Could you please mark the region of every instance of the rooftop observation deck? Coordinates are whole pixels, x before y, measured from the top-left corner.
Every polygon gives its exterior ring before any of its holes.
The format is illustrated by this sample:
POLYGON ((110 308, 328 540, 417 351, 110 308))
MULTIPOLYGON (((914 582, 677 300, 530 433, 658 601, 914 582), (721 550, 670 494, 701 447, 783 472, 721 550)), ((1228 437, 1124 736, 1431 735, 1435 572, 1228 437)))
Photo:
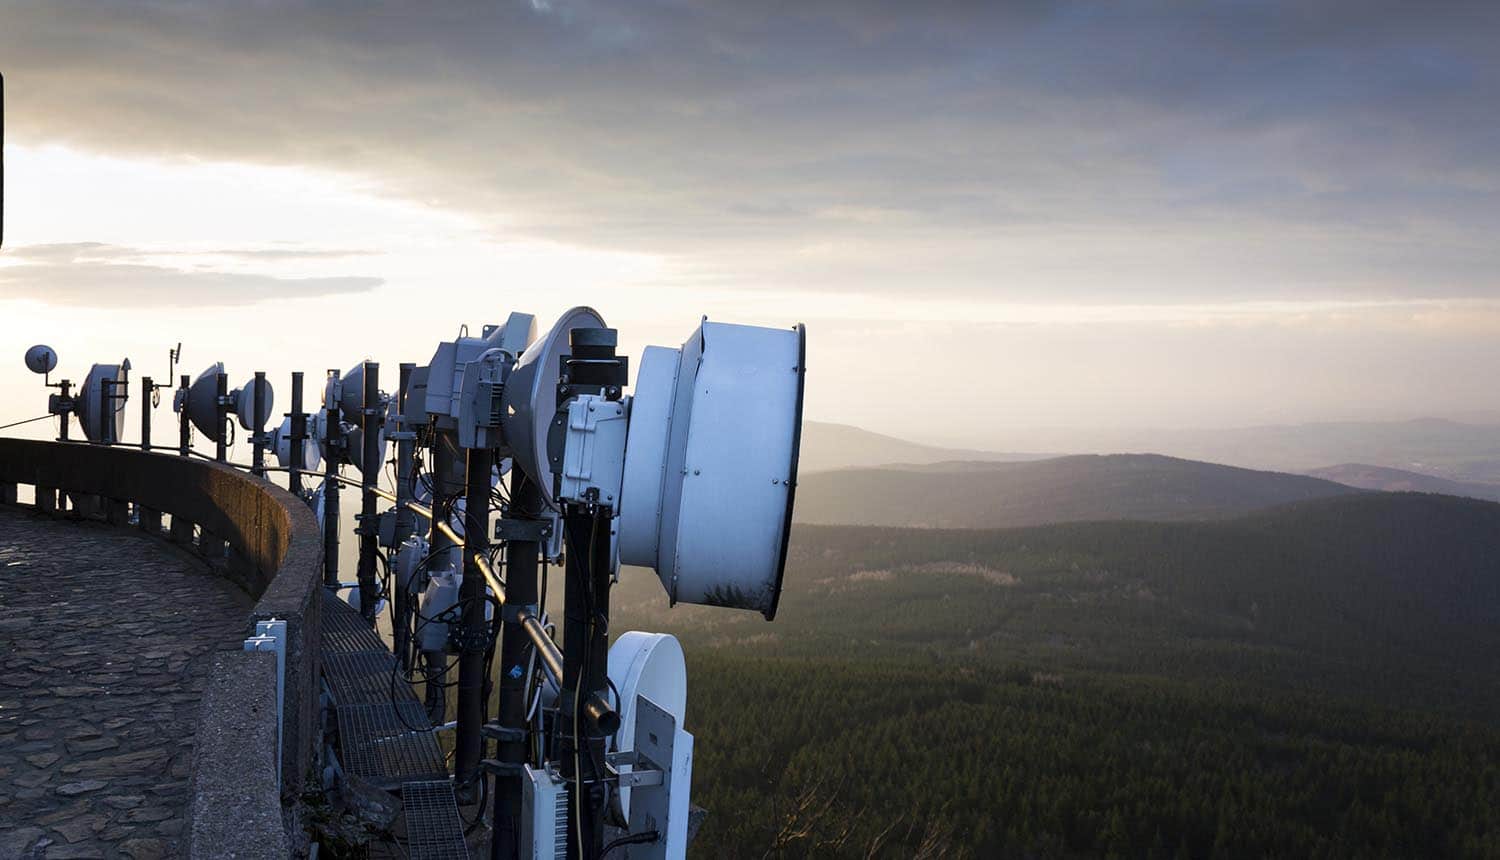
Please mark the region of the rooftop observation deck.
POLYGON ((213 653, 240 649, 252 597, 227 580, 207 574, 203 561, 172 545, 101 524, 60 520, 0 507, 0 796, 0 857, 95 858, 177 857, 183 850, 189 811, 194 739, 213 653))

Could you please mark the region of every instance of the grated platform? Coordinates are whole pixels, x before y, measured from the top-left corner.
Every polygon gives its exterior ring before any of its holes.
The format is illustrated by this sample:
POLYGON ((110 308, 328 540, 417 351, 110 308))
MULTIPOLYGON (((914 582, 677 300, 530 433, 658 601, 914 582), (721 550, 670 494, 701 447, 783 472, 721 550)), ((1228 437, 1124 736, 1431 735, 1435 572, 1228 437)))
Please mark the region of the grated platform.
POLYGON ((394 657, 384 649, 349 652, 325 652, 323 672, 336 701, 341 705, 418 702, 417 698, 411 686, 401 676, 394 657))
POLYGON ((409 781, 401 786, 402 804, 406 827, 406 847, 410 860, 468 860, 469 854, 463 835, 463 828, 451 783, 446 780, 409 781))

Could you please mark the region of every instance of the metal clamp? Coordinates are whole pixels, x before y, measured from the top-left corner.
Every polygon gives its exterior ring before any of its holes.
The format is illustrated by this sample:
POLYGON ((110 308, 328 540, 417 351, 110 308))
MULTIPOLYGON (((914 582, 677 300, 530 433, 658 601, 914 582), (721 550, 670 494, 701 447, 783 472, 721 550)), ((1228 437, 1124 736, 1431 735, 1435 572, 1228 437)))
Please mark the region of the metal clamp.
POLYGON ((538 520, 501 517, 494 524, 494 540, 545 543, 552 533, 552 523, 547 520, 538 520))

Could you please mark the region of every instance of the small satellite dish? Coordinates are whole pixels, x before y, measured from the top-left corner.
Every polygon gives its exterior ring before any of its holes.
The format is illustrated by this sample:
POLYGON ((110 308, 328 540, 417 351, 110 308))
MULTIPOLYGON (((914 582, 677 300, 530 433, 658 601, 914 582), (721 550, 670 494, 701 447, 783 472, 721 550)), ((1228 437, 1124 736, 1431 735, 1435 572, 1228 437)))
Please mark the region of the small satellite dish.
POLYGON ((805 329, 801 326, 788 330, 704 322, 679 350, 651 346, 643 354, 632 401, 620 503, 619 552, 621 563, 655 568, 672 601, 750 609, 774 619, 781 589, 799 455, 805 359, 805 329))
POLYGON ((537 484, 548 506, 554 505, 552 472, 547 457, 548 428, 557 412, 557 390, 560 372, 560 359, 570 348, 569 333, 576 328, 605 328, 605 323, 597 312, 587 307, 575 307, 564 314, 543 337, 530 344, 512 369, 502 395, 502 421, 506 443, 513 451, 515 464, 537 484))
MULTIPOLYGON (((619 694, 620 727, 615 736, 614 750, 635 750, 636 711, 638 696, 644 696, 672 715, 679 729, 683 727, 687 692, 687 679, 683 649, 674 635, 631 631, 622 634, 609 649, 607 673, 619 694)), ((622 784, 619 789, 622 811, 629 817, 630 789, 622 784)), ((620 765, 621 772, 629 772, 630 765, 620 765)))
MULTIPOLYGON (((292 458, 291 419, 289 415, 271 432, 271 445, 279 465, 285 469, 293 466, 292 458)), ((307 434, 302 441, 303 451, 303 470, 314 470, 321 459, 321 451, 316 433, 315 418, 308 416, 307 434)))
POLYGON ((126 386, 131 363, 126 359, 118 364, 93 364, 75 399, 77 414, 85 436, 89 441, 111 443, 121 441, 124 425, 125 399, 128 393, 126 386))
POLYGON ((38 344, 29 348, 25 354, 25 363, 28 369, 37 374, 44 375, 49 373, 56 368, 58 361, 57 353, 48 345, 38 344))

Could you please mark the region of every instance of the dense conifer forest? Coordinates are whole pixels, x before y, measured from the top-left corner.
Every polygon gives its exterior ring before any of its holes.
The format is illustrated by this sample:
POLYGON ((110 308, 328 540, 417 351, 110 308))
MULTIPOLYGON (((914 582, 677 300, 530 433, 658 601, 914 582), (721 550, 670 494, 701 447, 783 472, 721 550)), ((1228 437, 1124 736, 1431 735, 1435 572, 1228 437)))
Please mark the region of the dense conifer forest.
POLYGON ((1361 494, 1305 502, 1222 522, 1097 522, 996 531, 800 527, 795 531, 782 610, 774 624, 751 614, 684 606, 669 609, 649 572, 627 569, 616 592, 615 628, 675 631, 688 651, 690 683, 687 725, 698 737, 693 799, 710 811, 694 853, 707 857, 1500 857, 1500 505, 1440 496, 1361 494))

